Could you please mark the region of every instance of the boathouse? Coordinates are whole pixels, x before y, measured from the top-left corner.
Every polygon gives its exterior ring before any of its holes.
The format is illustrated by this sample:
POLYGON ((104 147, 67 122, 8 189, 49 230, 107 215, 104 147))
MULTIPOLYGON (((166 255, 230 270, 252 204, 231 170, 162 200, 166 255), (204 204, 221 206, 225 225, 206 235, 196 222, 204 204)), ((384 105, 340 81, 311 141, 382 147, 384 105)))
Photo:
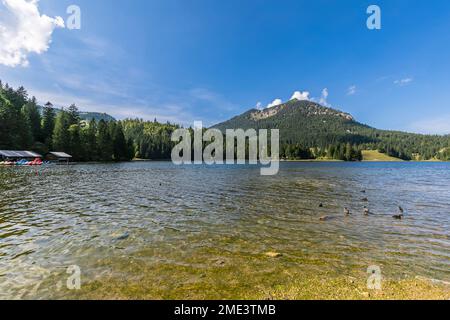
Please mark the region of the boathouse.
POLYGON ((59 162, 57 163, 64 162, 68 163, 71 161, 72 157, 72 156, 64 152, 49 152, 46 156, 46 160, 53 162, 59 162))
POLYGON ((31 151, 16 151, 0 150, 0 159, 5 160, 10 160, 12 161, 24 159, 29 160, 33 160, 37 158, 42 159, 42 155, 39 154, 31 151))

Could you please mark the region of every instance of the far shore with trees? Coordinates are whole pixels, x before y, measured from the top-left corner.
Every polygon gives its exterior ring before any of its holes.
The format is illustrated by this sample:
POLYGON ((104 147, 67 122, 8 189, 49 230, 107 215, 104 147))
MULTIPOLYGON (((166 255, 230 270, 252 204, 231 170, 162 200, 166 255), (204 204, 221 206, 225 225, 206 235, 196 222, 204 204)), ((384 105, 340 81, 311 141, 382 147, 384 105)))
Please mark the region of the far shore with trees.
MULTIPOLYGON (((137 119, 128 119, 117 121, 110 117, 106 120, 87 119, 81 119, 78 108, 73 104, 66 108, 57 109, 49 102, 43 107, 38 106, 36 97, 29 97, 24 87, 20 87, 16 90, 0 81, 0 150, 27 150, 45 154, 51 151, 65 152, 71 154, 75 162, 93 162, 128 161, 136 159, 167 160, 171 158, 171 153, 175 143, 171 141, 171 134, 181 126, 175 124, 137 119)), ((411 150, 411 156, 398 154, 394 143, 386 146, 382 144, 375 149, 371 149, 363 143, 336 141, 331 143, 324 141, 319 145, 311 145, 290 140, 280 140, 280 159, 287 160, 320 160, 363 161, 368 149, 405 160, 413 160, 414 154, 411 150)), ((421 144, 422 150, 422 160, 450 160, 450 147, 441 147, 442 142, 447 138, 443 137, 439 139, 432 137, 431 141, 438 141, 440 145, 434 146, 421 144), (437 158, 431 150, 436 148, 441 149, 437 158)), ((393 142, 401 144, 401 140, 393 142)), ((379 154, 372 155, 379 158, 379 154)))
POLYGON ((29 98, 26 89, 21 86, 16 90, 0 82, 0 150, 29 150, 44 154, 50 151, 57 151, 69 153, 73 156, 73 160, 78 162, 105 161, 128 161, 134 158, 157 159, 170 159, 172 144, 170 138, 172 133, 178 126, 169 123, 164 124, 148 121, 127 119, 120 121, 108 121, 91 119, 87 121, 80 119, 78 108, 73 104, 66 109, 57 109, 49 102, 43 107, 39 107, 35 97, 29 98))

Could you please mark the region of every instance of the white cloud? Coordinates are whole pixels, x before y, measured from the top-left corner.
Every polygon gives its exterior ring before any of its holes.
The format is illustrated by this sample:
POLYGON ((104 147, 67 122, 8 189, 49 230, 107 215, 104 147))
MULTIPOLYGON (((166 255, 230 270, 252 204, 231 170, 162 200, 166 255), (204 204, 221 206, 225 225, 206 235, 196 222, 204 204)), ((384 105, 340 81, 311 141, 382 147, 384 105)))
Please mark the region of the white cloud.
POLYGON ((256 106, 255 107, 256 109, 261 110, 263 109, 263 106, 261 102, 257 102, 256 106))
POLYGON ((309 95, 310 93, 306 91, 305 92, 297 91, 296 91, 291 98, 291 100, 297 99, 297 100, 301 101, 306 100, 310 100, 309 95))
POLYGON ((331 107, 331 106, 327 101, 329 94, 328 90, 329 89, 325 88, 322 90, 322 94, 321 97, 319 101, 319 105, 320 104, 327 107, 331 107))
MULTIPOLYGON (((311 97, 310 96, 310 92, 306 91, 295 91, 292 96, 290 100, 291 101, 295 99, 299 101, 315 101, 317 100, 311 97)), ((327 88, 326 88, 322 90, 322 94, 319 103, 325 106, 331 107, 331 105, 327 103, 327 100, 329 93, 327 88)), ((280 99, 276 99, 265 108, 269 108, 283 104, 283 101, 280 99)), ((258 102, 257 107, 258 109, 259 104, 258 102)))
POLYGON ((280 99, 276 99, 265 108, 269 108, 273 107, 283 104, 283 101, 280 99))
POLYGON ((28 56, 31 53, 41 54, 47 51, 51 42, 52 34, 55 28, 59 27, 64 28, 64 20, 60 17, 51 18, 45 15, 40 15, 38 7, 38 0, 1 0, 0 7, 4 7, 6 10, 1 9, 0 16, 0 63, 9 67, 24 66, 29 65, 28 56))
POLYGON ((413 78, 403 78, 405 79, 396 80, 395 79, 394 84, 401 86, 404 86, 410 84, 413 80, 413 78))
POLYGON ((322 91, 322 98, 325 100, 328 98, 329 94, 327 87, 326 89, 325 87, 322 91))
POLYGON ((357 89, 356 85, 354 85, 350 86, 347 90, 347 95, 350 96, 356 94, 357 89))

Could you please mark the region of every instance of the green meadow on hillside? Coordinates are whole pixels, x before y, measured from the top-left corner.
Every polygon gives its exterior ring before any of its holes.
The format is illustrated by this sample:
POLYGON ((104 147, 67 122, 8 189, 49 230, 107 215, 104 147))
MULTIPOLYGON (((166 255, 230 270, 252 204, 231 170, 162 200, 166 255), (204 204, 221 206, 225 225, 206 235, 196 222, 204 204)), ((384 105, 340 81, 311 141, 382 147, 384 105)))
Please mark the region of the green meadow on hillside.
POLYGON ((403 161, 403 160, 388 155, 380 152, 376 150, 363 150, 362 153, 363 157, 363 161, 386 161, 390 162, 403 161))

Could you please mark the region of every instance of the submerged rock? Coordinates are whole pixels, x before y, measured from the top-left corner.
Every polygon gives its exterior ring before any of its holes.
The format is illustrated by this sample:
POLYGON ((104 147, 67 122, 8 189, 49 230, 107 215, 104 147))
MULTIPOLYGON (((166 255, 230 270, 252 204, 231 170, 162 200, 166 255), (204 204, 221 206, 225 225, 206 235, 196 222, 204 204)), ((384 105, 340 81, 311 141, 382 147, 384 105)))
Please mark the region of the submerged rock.
POLYGON ((225 265, 226 261, 225 263, 225 260, 222 260, 220 259, 216 261, 215 264, 219 266, 221 266, 225 265))
POLYGON ((272 258, 278 258, 282 256, 282 254, 277 252, 267 252, 265 255, 272 258))
POLYGON ((131 235, 127 232, 123 233, 118 235, 119 234, 113 234, 113 237, 115 241, 120 241, 128 239, 130 236, 131 235))

